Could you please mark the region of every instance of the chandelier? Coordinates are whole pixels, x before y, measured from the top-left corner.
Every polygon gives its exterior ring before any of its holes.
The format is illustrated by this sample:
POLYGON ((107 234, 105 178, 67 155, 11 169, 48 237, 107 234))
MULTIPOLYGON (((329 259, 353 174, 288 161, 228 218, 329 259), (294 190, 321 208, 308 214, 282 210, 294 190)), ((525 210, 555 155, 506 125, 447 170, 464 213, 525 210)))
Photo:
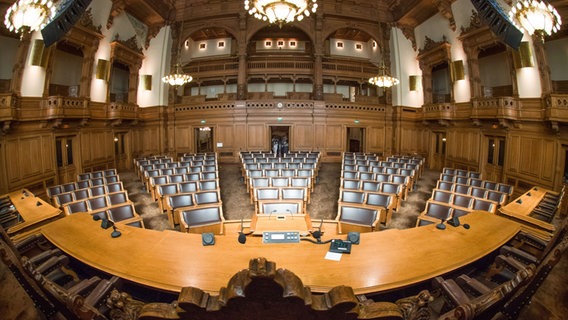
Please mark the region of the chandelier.
POLYGON ((542 0, 520 0, 514 5, 513 5, 509 13, 509 17, 513 23, 518 22, 521 28, 527 31, 531 35, 536 34, 543 41, 545 35, 550 35, 560 30, 561 26, 561 18, 557 11, 554 7, 542 0))
POLYGON ((384 87, 388 88, 393 86, 399 84, 399 80, 396 78, 389 75, 384 64, 384 62, 383 61, 381 65, 379 68, 379 73, 377 76, 369 78, 369 83, 370 83, 379 87, 384 87))
POLYGON ((168 84, 172 86, 179 86, 183 85, 192 81, 192 76, 185 74, 180 71, 180 63, 176 64, 176 68, 175 73, 164 76, 162 79, 163 82, 168 84))
POLYGON ((56 12, 56 8, 51 0, 19 0, 6 10, 5 20, 4 22, 9 31, 23 34, 26 32, 33 32, 42 29, 54 16, 56 12))
POLYGON ((258 19, 272 23, 279 23, 280 27, 284 23, 292 22, 296 19, 299 21, 303 20, 304 16, 308 17, 311 13, 315 13, 318 7, 317 0, 244 0, 244 7, 248 12, 251 15, 258 19))

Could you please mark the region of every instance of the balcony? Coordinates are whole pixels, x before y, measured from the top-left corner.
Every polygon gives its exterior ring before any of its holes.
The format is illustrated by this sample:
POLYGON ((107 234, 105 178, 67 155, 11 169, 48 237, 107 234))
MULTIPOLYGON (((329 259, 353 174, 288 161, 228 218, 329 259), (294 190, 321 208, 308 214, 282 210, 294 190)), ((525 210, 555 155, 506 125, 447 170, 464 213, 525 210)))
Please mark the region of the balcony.
POLYGON ((14 120, 17 116, 17 96, 9 93, 0 94, 0 121, 7 121, 14 120))
POLYGON ((89 100, 85 98, 67 97, 59 96, 50 96, 43 100, 41 104, 44 116, 47 119, 81 119, 90 118, 90 113, 88 108, 89 100))
POLYGON ((423 106, 423 119, 426 120, 437 121, 444 120, 449 121, 453 119, 455 112, 456 106, 452 103, 436 103, 432 104, 428 104, 423 106))
POLYGON ((121 119, 128 120, 135 120, 137 117, 137 111, 138 107, 136 104, 130 103, 116 102, 112 102, 107 105, 107 118, 110 120, 117 120, 121 119))
POLYGON ((545 120, 549 121, 558 122, 568 123, 568 94, 551 94, 546 97, 545 120))
POLYGON ((472 99, 472 111, 471 118, 476 119, 496 119, 519 120, 520 107, 518 98, 510 97, 493 97, 491 98, 476 98, 472 99))

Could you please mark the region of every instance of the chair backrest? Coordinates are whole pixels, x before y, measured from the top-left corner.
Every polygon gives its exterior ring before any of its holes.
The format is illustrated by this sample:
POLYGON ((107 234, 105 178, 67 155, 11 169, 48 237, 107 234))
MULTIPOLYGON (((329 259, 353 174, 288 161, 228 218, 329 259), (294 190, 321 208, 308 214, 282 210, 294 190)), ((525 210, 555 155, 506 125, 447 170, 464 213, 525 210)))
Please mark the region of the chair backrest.
POLYGON ((297 214, 301 212, 300 202, 263 202, 260 207, 261 213, 268 214, 276 213, 277 214, 297 214))
POLYGON ((385 182, 381 183, 379 191, 384 193, 399 194, 401 191, 401 184, 391 183, 383 183, 385 182))
POLYGON ((378 193, 367 193, 367 197, 366 202, 367 205, 376 206, 387 208, 392 204, 394 197, 393 195, 378 193))
POLYGON ((432 196, 432 200, 440 202, 449 203, 451 202, 452 194, 451 192, 447 192, 442 190, 434 190, 432 196))
POLYGON ((210 171, 208 172, 202 172, 201 177, 202 180, 214 180, 218 178, 217 175, 218 174, 214 171, 210 171))
POLYGON ((91 195, 91 197, 94 197, 104 195, 106 194, 106 191, 105 186, 101 185, 102 186, 94 186, 89 188, 89 191, 91 195))
POLYGON ((483 183, 483 180, 475 178, 470 178, 469 181, 469 185, 477 187, 482 187, 483 183))
POLYGON ((95 210, 102 209, 108 206, 107 203, 106 197, 104 195, 100 196, 94 197, 87 199, 87 201, 91 210, 95 210))
POLYGON ((180 213, 181 218, 186 222, 188 226, 196 226, 209 224, 222 221, 222 208, 218 206, 213 207, 206 207, 194 208, 183 210, 180 213))
POLYGON ((305 188, 297 188, 290 187, 286 188, 281 188, 282 198, 284 200, 306 200, 307 194, 307 189, 305 188))
POLYGON ((479 179, 481 178, 481 174, 479 172, 475 172, 471 171, 469 172, 468 173, 468 177, 472 178, 479 179))
POLYGON ((453 213, 453 217, 460 217, 466 215, 470 213, 470 211, 465 209, 454 208, 453 213))
POLYGON ((75 183, 68 183, 61 185, 63 190, 63 192, 67 192, 74 191, 76 188, 75 183))
POLYGON ((98 171, 94 172, 91 172, 91 179, 102 178, 104 174, 103 171, 98 171))
POLYGON ((174 172, 173 168, 162 168, 164 169, 160 169, 161 176, 162 175, 172 175, 174 172))
POLYGON ((502 192, 490 190, 488 192, 487 190, 486 198, 490 200, 494 201, 500 204, 502 204, 504 203, 507 196, 507 194, 502 192))
POLYGON ((69 203, 75 201, 74 197, 72 192, 63 192, 65 193, 61 193, 54 196, 55 204, 60 207, 62 207, 64 204, 69 203))
POLYGON ((189 170, 188 167, 184 166, 180 166, 182 167, 178 167, 174 169, 174 174, 184 174, 188 173, 189 170))
POLYGON ((91 187, 92 186, 103 186, 105 183, 105 181, 103 177, 98 177, 100 178, 94 178, 90 180, 91 187))
POLYGON ((112 183, 120 181, 120 180, 118 175, 113 175, 109 176, 105 176, 103 179, 105 184, 112 183))
POLYGON ((382 182, 389 182, 390 180, 390 176, 392 175, 382 173, 378 173, 376 174, 375 175, 375 181, 382 182))
POLYGON ((217 190, 218 188, 217 180, 205 180, 207 181, 202 180, 200 181, 199 182, 199 189, 202 190, 217 190))
POLYGON ((108 193, 112 193, 122 191, 124 190, 122 182, 118 181, 120 182, 111 183, 106 185, 106 192, 108 193))
POLYGON ((270 182, 269 178, 251 178, 251 186, 254 187, 268 187, 270 183, 269 180, 270 182))
POLYGON ((77 180, 79 181, 90 180, 91 176, 90 173, 81 173, 77 175, 77 180))
POLYGON ((262 187, 258 187, 260 188, 255 188, 255 193, 257 201, 258 200, 278 200, 280 196, 280 189, 278 188, 267 187, 269 188, 262 187))
POLYGON ((372 226, 377 219, 378 211, 374 209, 358 207, 344 206, 340 206, 340 213, 339 220, 341 221, 354 223, 368 226, 372 226))
POLYGON ((208 204, 219 203, 220 201, 219 193, 216 191, 203 191, 199 192, 196 192, 194 195, 195 202, 197 205, 208 204))
POLYGON ((76 191, 78 189, 83 189, 87 188, 91 186, 90 184, 90 180, 83 180, 75 182, 76 187, 76 191))
POLYGON ((127 204, 125 205, 117 206, 109 208, 107 211, 109 218, 116 222, 117 222, 131 218, 135 217, 136 215, 135 211, 134 206, 133 204, 127 204))
POLYGON ((375 192, 378 191, 381 185, 381 183, 380 182, 372 181, 362 181, 362 185, 361 189, 365 191, 371 191, 375 192))
POLYGON ((88 212, 89 210, 88 206, 87 201, 74 201, 76 202, 71 202, 64 205, 64 212, 67 214, 73 214, 79 212, 88 212))
POLYGON ((129 201, 126 192, 115 192, 117 193, 112 193, 107 195, 107 203, 111 206, 128 202, 129 201))
POLYGON ((62 189, 61 185, 57 185, 49 187, 46 190, 47 195, 49 198, 53 198, 55 195, 60 194, 63 192, 63 187, 62 189))
POLYGON ((359 179, 359 172, 353 171, 343 171, 342 177, 346 179, 359 179))
POLYGON ((483 186, 485 189, 492 190, 496 190, 497 186, 497 183, 490 181, 484 181, 483 186))
POLYGON ((429 216, 443 220, 446 220, 450 218, 452 213, 452 207, 440 204, 428 202, 426 208, 426 215, 429 216))
POLYGON ((294 187, 308 187, 309 185, 309 179, 305 177, 292 177, 291 180, 291 186, 294 187))
POLYGON ((200 174, 195 172, 193 172, 185 174, 185 180, 188 181, 199 181, 200 179, 200 174))
POLYGON ((459 184, 468 185, 469 183, 469 179, 466 177, 461 176, 457 176, 455 180, 455 182, 459 184))
POLYGON ((168 177, 164 175, 159 175, 161 176, 156 176, 150 177, 149 182, 150 180, 150 185, 155 186, 168 183, 168 177))
POLYGON ((288 177, 272 177, 271 180, 271 185, 274 187, 288 187, 290 183, 290 181, 288 177))
POLYGON ((112 176, 117 175, 117 170, 115 169, 108 169, 103 171, 103 174, 106 178, 108 176, 112 176))
POLYGON ((182 193, 187 193, 194 192, 198 191, 198 183, 195 181, 185 181, 187 182, 182 182, 178 183, 179 192, 182 193))
POLYGON ((463 194, 469 194, 470 192, 471 186, 462 184, 455 184, 454 187, 454 193, 463 194))
POLYGON ((455 182, 455 177, 454 175, 446 174, 441 174, 440 179, 438 180, 449 182, 455 182))
POLYGON ((87 189, 81 189, 73 191, 73 195, 75 200, 82 200, 90 197, 89 190, 87 189))
POLYGON ((503 184, 499 183, 498 186, 497 190, 504 193, 508 194, 509 196, 512 195, 513 191, 513 187, 511 185, 503 184))
POLYGON ((404 184, 405 185, 409 183, 409 177, 400 175, 391 175, 391 182, 400 184, 404 184))
POLYGON ((172 174, 168 176, 168 183, 176 183, 185 181, 185 174, 172 174))
POLYGON ((472 187, 471 190, 470 195, 477 198, 485 198, 487 190, 483 188, 476 187, 472 187))
POLYGON ((496 209, 496 207, 495 203, 489 200, 477 199, 475 199, 474 202, 472 209, 475 210, 479 210, 492 212, 494 213, 496 209))
POLYGON ((454 185, 454 183, 450 182, 442 181, 438 181, 437 185, 437 189, 449 191, 453 191, 454 185))
POLYGON ((365 192, 357 191, 345 190, 341 190, 341 198, 340 198, 342 202, 356 203, 363 204, 365 200, 365 192))
POLYGON ((454 195, 452 203, 456 206, 466 208, 470 208, 473 202, 473 198, 465 195, 461 195, 458 194, 454 195))
POLYGON ((175 209, 176 208, 188 206, 193 206, 194 204, 193 194, 176 194, 174 195, 166 196, 167 202, 171 208, 175 209))

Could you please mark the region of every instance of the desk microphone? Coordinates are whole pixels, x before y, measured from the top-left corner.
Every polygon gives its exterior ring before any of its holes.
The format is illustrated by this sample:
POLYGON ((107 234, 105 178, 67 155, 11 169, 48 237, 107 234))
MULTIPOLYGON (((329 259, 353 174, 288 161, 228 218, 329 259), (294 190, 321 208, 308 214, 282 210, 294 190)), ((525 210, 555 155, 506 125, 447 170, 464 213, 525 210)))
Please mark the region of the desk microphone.
POLYGON ((322 217, 320 224, 320 225, 316 230, 312 232, 312 235, 316 240, 319 244, 321 241, 321 236, 322 236, 321 232, 321 228, 323 224, 323 219, 322 217))
POLYGON ((113 232, 111 233, 111 237, 114 238, 121 236, 121 232, 118 230, 113 221, 109 220, 106 218, 101 218, 100 216, 96 215, 94 215, 93 218, 94 221, 101 221, 101 228, 106 229, 110 228, 111 227, 113 228, 113 232))
POLYGON ((243 223, 243 218, 241 218, 241 230, 239 231, 238 240, 239 243, 244 244, 246 243, 246 234, 243 233, 244 226, 243 223))
POLYGON ((437 229, 444 230, 446 229, 446 225, 444 224, 444 220, 440 220, 442 221, 438 224, 436 226, 437 229))

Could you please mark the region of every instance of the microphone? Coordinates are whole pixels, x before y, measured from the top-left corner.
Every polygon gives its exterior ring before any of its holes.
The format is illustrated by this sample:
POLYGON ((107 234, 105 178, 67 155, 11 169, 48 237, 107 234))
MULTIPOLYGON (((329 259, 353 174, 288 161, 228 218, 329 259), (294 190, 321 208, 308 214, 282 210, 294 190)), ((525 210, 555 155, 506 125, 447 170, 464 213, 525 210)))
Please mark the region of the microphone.
POLYGON ((436 225, 436 228, 441 230, 445 230, 446 229, 446 225, 444 224, 444 220, 442 219, 440 223, 436 225))
POLYGON ((316 230, 312 232, 312 235, 317 241, 319 244, 321 241, 321 236, 322 236, 321 232, 321 228, 323 224, 323 219, 322 217, 320 224, 320 225, 316 230))
POLYGON ((450 220, 448 220, 448 224, 449 224, 454 227, 462 226, 466 229, 470 229, 470 225, 466 223, 466 224, 461 225, 461 224, 458 217, 454 217, 450 220))
POLYGON ((244 226, 243 225, 243 218, 241 218, 241 230, 239 231, 238 240, 239 243, 244 244, 246 243, 246 234, 243 233, 244 226))
POLYGON ((118 230, 113 221, 110 220, 106 218, 102 218, 99 216, 95 215, 94 217, 93 215, 93 220, 97 221, 101 220, 101 228, 105 229, 105 230, 111 227, 113 228, 111 235, 112 238, 116 238, 120 236, 121 236, 121 232, 118 230))

